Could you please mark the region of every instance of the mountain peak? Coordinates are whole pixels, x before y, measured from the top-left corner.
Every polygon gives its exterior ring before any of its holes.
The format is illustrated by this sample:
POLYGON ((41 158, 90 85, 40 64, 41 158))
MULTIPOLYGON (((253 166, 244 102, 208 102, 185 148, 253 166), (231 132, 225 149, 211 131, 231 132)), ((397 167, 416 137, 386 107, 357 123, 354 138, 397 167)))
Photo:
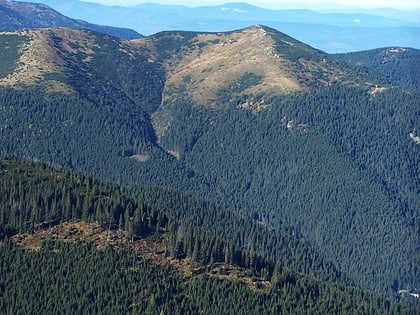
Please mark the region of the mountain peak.
POLYGON ((237 32, 210 34, 201 34, 197 36, 197 46, 203 46, 199 49, 191 51, 171 72, 168 83, 177 85, 184 81, 190 86, 188 90, 192 92, 192 96, 195 101, 212 106, 213 102, 218 99, 217 95, 221 93, 223 89, 233 84, 232 88, 244 93, 258 93, 263 87, 265 91, 281 91, 285 92, 299 90, 303 88, 288 71, 288 63, 276 54, 274 41, 261 26, 253 26, 237 32), (246 86, 242 86, 246 77, 250 78, 251 76, 255 79, 246 86))
POLYGON ((4 0, 0 0, 0 31, 9 31, 27 29, 43 28, 60 27, 64 27, 80 29, 88 29, 105 33, 110 35, 128 39, 139 38, 143 36, 133 30, 129 29, 92 24, 82 20, 73 19, 63 15, 47 5, 40 3, 23 2, 4 0))
POLYGON ((173 91, 178 91, 181 86, 196 103, 214 108, 219 108, 228 104, 227 99, 239 94, 248 94, 255 95, 261 92, 268 93, 287 93, 297 91, 307 90, 314 86, 325 85, 338 78, 338 70, 326 62, 327 55, 275 30, 259 25, 254 25, 237 31, 216 33, 170 32, 161 33, 137 42, 149 46, 159 47, 159 53, 164 58, 163 63, 167 71, 167 80, 164 96, 169 99, 173 91), (314 70, 322 73, 316 77, 312 75, 314 70))

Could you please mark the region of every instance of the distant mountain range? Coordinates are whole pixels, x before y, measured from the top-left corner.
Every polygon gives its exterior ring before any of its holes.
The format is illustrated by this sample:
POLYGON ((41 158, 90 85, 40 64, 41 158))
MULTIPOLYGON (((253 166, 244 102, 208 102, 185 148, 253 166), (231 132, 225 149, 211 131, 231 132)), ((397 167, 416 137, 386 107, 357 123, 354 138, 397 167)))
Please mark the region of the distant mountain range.
POLYGON ((20 2, 5 0, 0 0, 0 31, 11 31, 25 29, 56 27, 65 27, 79 29, 86 29, 95 31, 122 38, 129 39, 139 38, 143 36, 133 30, 125 28, 106 26, 108 25, 97 25, 78 19, 73 19, 63 15, 53 9, 47 5, 27 2, 20 2))
POLYGON ((175 30, 217 32, 238 29, 258 24, 272 27, 312 46, 330 53, 356 51, 384 47, 394 46, 420 48, 420 27, 419 12, 406 12, 390 9, 350 12, 318 12, 307 10, 270 10, 257 7, 244 3, 228 3, 224 5, 201 7, 192 7, 168 5, 161 5, 150 3, 130 7, 116 6, 107 6, 76 0, 35 0, 49 5, 61 13, 71 17, 85 20, 94 23, 131 28, 143 34, 148 35, 167 30, 175 30))

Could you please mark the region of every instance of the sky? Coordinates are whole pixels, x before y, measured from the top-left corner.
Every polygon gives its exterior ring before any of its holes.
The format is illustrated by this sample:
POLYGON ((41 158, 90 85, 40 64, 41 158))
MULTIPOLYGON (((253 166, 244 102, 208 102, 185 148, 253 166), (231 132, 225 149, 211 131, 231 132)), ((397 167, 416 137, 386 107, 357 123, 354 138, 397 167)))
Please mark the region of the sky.
POLYGON ((392 8, 405 10, 416 9, 420 9, 420 0, 337 0, 304 0, 296 2, 293 2, 289 0, 282 1, 276 0, 223 0, 172 0, 150 0, 146 1, 142 0, 84 0, 82 1, 94 2, 106 5, 114 5, 129 6, 144 3, 151 3, 187 5, 193 7, 211 5, 218 5, 230 2, 246 2, 255 6, 273 9, 291 9, 295 8, 320 9, 334 9, 347 8, 351 9, 358 8, 368 9, 379 8, 392 8))

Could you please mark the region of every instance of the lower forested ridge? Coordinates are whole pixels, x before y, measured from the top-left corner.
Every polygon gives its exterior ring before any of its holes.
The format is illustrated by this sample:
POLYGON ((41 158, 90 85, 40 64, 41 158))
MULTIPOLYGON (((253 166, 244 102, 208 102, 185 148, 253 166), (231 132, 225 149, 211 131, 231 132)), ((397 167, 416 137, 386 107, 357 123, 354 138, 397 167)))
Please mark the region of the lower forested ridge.
POLYGON ((315 314, 415 314, 416 310, 404 304, 353 286, 320 280, 315 277, 295 271, 277 261, 271 261, 249 250, 237 247, 228 241, 165 215, 151 205, 126 195, 117 187, 96 181, 82 174, 48 168, 44 165, 4 158, 0 164, 0 269, 2 276, 0 280, 0 309, 3 314, 51 313, 58 314, 84 313, 89 314, 199 314, 294 314, 298 313, 315 314), (70 240, 56 237, 40 237, 40 246, 31 249, 18 241, 51 229, 61 229, 66 222, 84 222, 97 223, 104 232, 102 247, 73 229, 67 232, 74 237, 70 240), (159 264, 131 245, 144 238, 155 245, 153 252, 167 258, 168 264, 159 264), (120 231, 122 241, 116 246, 110 231, 120 231), (174 265, 189 262, 185 266, 192 272, 187 276, 174 265), (243 275, 236 278, 231 277, 233 268, 243 275))

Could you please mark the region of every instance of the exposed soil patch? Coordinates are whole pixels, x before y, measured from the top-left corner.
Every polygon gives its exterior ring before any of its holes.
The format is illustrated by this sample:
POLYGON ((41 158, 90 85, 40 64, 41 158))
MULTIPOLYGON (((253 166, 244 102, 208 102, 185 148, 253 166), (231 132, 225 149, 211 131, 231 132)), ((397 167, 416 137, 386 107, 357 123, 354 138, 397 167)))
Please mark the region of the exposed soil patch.
POLYGON ((149 160, 150 159, 150 155, 146 154, 136 154, 131 156, 130 157, 130 158, 139 162, 145 162, 149 160))
POLYGON ((376 86, 372 88, 371 88, 369 92, 370 95, 373 96, 376 94, 384 92, 387 89, 384 87, 380 87, 376 86))
MULTIPOLYGON (((249 270, 229 264, 221 263, 215 263, 210 266, 203 266, 191 261, 189 258, 179 259, 174 259, 166 255, 166 247, 164 241, 156 241, 147 238, 135 238, 129 235, 126 231, 119 229, 109 230, 104 228, 97 222, 87 223, 83 221, 78 221, 74 222, 65 222, 45 229, 41 229, 31 234, 18 234, 12 237, 12 241, 18 245, 30 250, 37 251, 41 249, 42 241, 47 240, 60 240, 64 242, 73 242, 80 241, 92 243, 100 250, 110 246, 116 250, 128 247, 132 249, 141 257, 149 260, 157 265, 166 266, 170 266, 179 273, 187 280, 194 276, 207 273, 210 276, 233 281, 237 281, 256 291, 263 291, 269 288, 270 282, 257 277, 251 277, 249 270)), ((163 230, 160 235, 163 240, 166 238, 166 234, 163 230)))

